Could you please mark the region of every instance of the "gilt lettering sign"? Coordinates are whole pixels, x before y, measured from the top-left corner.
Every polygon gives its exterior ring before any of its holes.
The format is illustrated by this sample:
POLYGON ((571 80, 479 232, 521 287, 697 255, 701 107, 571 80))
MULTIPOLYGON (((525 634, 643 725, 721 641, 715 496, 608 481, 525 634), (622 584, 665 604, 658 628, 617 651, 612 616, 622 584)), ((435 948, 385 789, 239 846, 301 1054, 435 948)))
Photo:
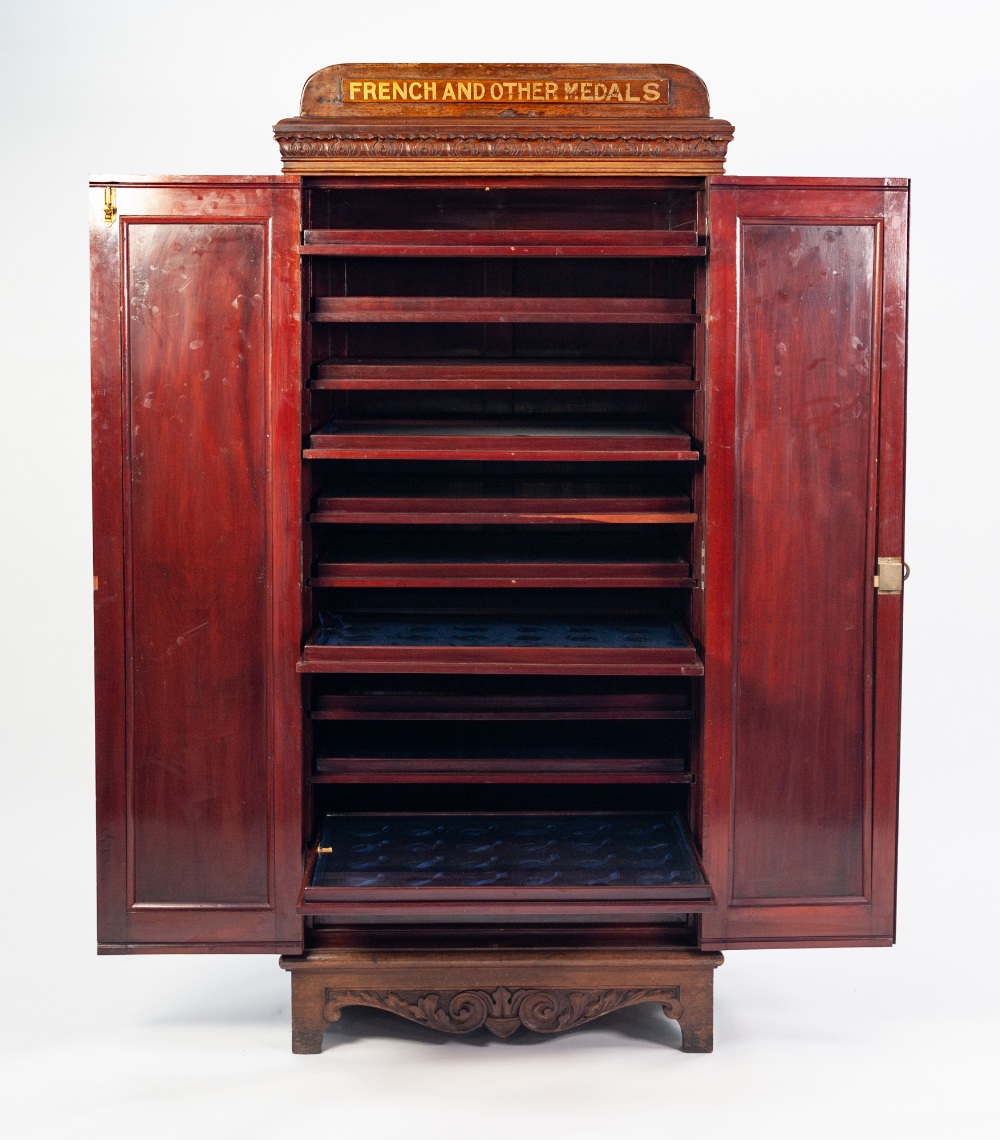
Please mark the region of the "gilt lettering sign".
POLYGON ((341 79, 341 98, 344 104, 377 103, 570 103, 670 104, 670 81, 666 79, 643 81, 616 79, 592 79, 556 80, 544 77, 512 80, 486 77, 479 79, 355 78, 346 76, 341 79))

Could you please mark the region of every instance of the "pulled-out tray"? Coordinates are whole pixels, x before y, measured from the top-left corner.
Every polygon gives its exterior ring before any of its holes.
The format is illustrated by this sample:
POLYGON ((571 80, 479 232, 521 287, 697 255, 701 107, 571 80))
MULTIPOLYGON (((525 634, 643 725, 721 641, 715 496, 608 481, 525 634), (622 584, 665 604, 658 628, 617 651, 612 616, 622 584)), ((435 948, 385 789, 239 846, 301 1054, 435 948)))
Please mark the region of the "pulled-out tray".
POLYGON ((320 626, 307 641, 298 669, 305 672, 436 672, 621 674, 701 675, 704 669, 693 644, 680 624, 672 620, 640 621, 629 618, 588 618, 553 620, 533 615, 502 617, 476 613, 464 615, 322 614, 320 626))
POLYGON ((682 817, 676 812, 624 813, 566 813, 329 814, 324 818, 307 869, 302 901, 304 913, 317 913, 316 904, 405 902, 610 901, 682 902, 691 910, 713 897, 682 817))

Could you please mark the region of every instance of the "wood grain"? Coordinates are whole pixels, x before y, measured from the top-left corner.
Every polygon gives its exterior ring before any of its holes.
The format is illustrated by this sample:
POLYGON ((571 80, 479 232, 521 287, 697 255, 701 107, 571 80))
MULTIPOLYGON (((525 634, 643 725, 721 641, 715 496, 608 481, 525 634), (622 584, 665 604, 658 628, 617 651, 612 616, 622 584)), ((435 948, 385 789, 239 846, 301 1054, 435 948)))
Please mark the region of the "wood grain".
MULTIPOLYGON (((289 580, 287 498, 298 503, 297 478, 278 486, 269 478, 273 440, 287 450, 289 409, 297 419, 297 383, 290 389, 288 361, 297 357, 298 324, 288 296, 299 280, 290 247, 299 208, 296 180, 197 180, 117 189, 118 216, 110 228, 95 217, 94 289, 103 312, 95 318, 95 486, 98 582, 123 582, 122 593, 97 591, 97 606, 120 623, 123 706, 107 705, 114 687, 98 673, 99 785, 115 789, 98 800, 100 843, 119 852, 117 867, 102 871, 100 932, 103 945, 287 945, 301 941, 301 923, 275 893, 280 880, 289 899, 298 877, 299 809, 296 803, 292 845, 287 808, 301 785, 300 753, 289 756, 300 734, 297 696, 294 723, 288 723, 288 677, 293 678, 299 627, 289 641, 279 614, 298 596, 299 570, 289 580), (125 297, 124 324, 116 337, 107 325, 111 297, 125 297), (118 511, 125 540, 117 554, 109 545, 108 518, 118 511), (101 726, 110 716, 125 729, 120 748, 101 726), (274 660, 285 656, 288 676, 275 678, 274 660), (277 257, 271 243, 277 234, 286 252, 277 257), (109 457, 118 452, 117 481, 109 457)), ((114 651, 114 639, 99 627, 98 662, 114 651)))
POLYGON ((297 957, 282 957, 280 965, 291 973, 293 1053, 320 1053, 326 1026, 340 1019, 342 1009, 353 1004, 385 1009, 431 1029, 463 1034, 482 1027, 503 1038, 522 1028, 544 1033, 566 1030, 616 1009, 643 1002, 660 1003, 666 1016, 680 1023, 683 1052, 711 1052, 713 1043, 713 972, 722 962, 722 955, 685 949, 505 950, 460 948, 447 950, 382 950, 376 955, 349 949, 322 949, 297 957))
POLYGON ((892 818, 898 758, 896 707, 877 700, 882 672, 898 678, 898 639, 877 637, 872 576, 877 549, 876 518, 897 517, 902 494, 898 445, 904 376, 897 349, 884 370, 884 328, 891 323, 900 344, 905 271, 905 186, 831 180, 716 180, 712 181, 713 369, 710 386, 708 537, 706 684, 717 695, 705 712, 706 765, 702 833, 707 869, 718 889, 728 879, 729 904, 702 921, 702 945, 800 945, 829 939, 866 945, 891 936, 895 851, 890 826, 875 827, 873 789, 880 788, 883 818, 892 818), (895 243, 886 243, 886 219, 896 214, 895 243), (881 421, 887 398, 895 420, 881 421), (736 309, 736 324, 722 322, 736 309))
POLYGON ((867 806, 865 788, 871 732, 867 711, 871 679, 870 488, 876 335, 874 310, 879 236, 877 225, 743 223, 740 370, 737 404, 738 463, 736 601, 739 623, 736 639, 736 749, 739 759, 734 794, 733 900, 772 897, 862 896, 865 887, 863 834, 867 806))

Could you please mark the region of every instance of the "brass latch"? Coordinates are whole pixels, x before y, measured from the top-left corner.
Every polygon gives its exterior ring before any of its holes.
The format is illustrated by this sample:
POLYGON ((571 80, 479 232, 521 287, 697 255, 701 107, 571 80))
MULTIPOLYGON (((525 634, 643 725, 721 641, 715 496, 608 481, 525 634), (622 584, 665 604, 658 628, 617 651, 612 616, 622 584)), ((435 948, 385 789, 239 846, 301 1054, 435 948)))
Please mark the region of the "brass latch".
POLYGON ((879 594, 901 594, 904 581, 909 577, 910 568, 901 558, 893 557, 880 557, 877 561, 878 572, 874 576, 874 586, 879 594))
POLYGON ((317 846, 317 853, 321 855, 324 854, 332 854, 333 848, 331 847, 327 847, 317 846))
POLYGON ((104 187, 103 212, 103 219, 106 225, 112 225, 115 219, 117 213, 116 196, 116 192, 115 188, 111 186, 104 187))

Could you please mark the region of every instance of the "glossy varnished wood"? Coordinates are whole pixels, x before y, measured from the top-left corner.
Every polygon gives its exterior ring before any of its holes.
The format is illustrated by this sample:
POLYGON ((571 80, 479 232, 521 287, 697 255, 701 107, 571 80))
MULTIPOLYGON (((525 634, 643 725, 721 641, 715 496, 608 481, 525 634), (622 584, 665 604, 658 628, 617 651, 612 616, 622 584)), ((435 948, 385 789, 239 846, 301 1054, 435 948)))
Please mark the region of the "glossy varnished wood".
MULTIPOLYGON (((297 274, 288 252, 299 209, 295 181, 195 180, 193 185, 116 186, 118 215, 110 228, 95 217, 95 240, 105 253, 95 261, 95 293, 119 291, 126 305, 119 337, 95 323, 95 410, 117 407, 117 423, 95 419, 98 580, 124 583, 114 606, 121 632, 124 706, 112 714, 126 727, 120 750, 101 734, 109 711, 98 703, 99 771, 120 789, 115 800, 99 799, 99 833, 120 845, 127 874, 102 884, 102 941, 108 945, 296 943, 300 926, 280 898, 296 868, 288 856, 298 850, 298 719, 289 682, 299 630, 289 630, 289 602, 296 596, 299 571, 286 554, 297 479, 273 479, 273 446, 286 453, 294 420, 297 325, 293 303, 297 274), (110 564, 104 509, 120 511, 124 538, 117 568, 110 564), (126 447, 117 483, 104 460, 126 447)), ((98 670, 110 647, 98 629, 98 670)))
POLYGON ((682 649, 599 649, 564 647, 526 649, 521 647, 487 646, 472 648, 445 646, 354 646, 334 647, 314 644, 310 638, 306 643, 298 668, 302 673, 374 673, 558 675, 575 676, 701 676, 704 668, 693 646, 682 649))
POLYGON ((450 361, 420 360, 422 361, 351 362, 331 361, 317 364, 310 387, 315 390, 453 390, 457 391, 574 390, 691 390, 697 387, 687 366, 663 364, 644 365, 622 364, 560 363, 498 360, 457 363, 450 361))
POLYGON ((127 940, 127 852, 126 731, 124 520, 124 421, 122 396, 120 239, 118 227, 103 223, 103 192, 90 190, 92 448, 94 542, 93 555, 94 589, 96 794, 97 834, 97 934, 99 944, 124 944, 127 940))
POLYGON ((695 522, 698 517, 689 510, 690 501, 681 497, 547 498, 429 496, 411 497, 320 495, 309 520, 314 523, 344 523, 485 525, 489 526, 573 524, 588 523, 607 525, 660 524, 685 524, 695 522))
POLYGON ((607 324, 696 323, 697 315, 692 312, 690 301, 667 298, 512 297, 508 296, 464 297, 378 296, 316 297, 310 320, 318 322, 462 323, 473 322, 502 323, 596 323, 607 324))
POLYGON ((871 729, 867 716, 871 677, 870 626, 872 548, 869 473, 872 466, 872 413, 876 395, 874 365, 878 347, 874 307, 880 248, 878 224, 754 223, 744 222, 739 271, 742 284, 736 424, 739 472, 736 541, 736 753, 739 758, 734 793, 733 900, 797 897, 861 897, 864 893, 865 790, 871 729), (793 794, 799 810, 790 818, 786 805, 793 794))
POLYGON ((620 230, 477 230, 384 229, 380 230, 308 230, 303 233, 303 255, 432 257, 436 256, 491 257, 623 257, 641 258, 657 256, 686 257, 704 257, 707 249, 697 243, 697 235, 691 231, 626 229, 620 230))
POLYGON ((534 112, 533 119, 572 116, 580 119, 618 117, 624 113, 641 122, 648 118, 672 119, 707 116, 709 108, 708 92, 703 81, 688 68, 668 63, 639 64, 531 63, 363 63, 329 65, 309 76, 302 91, 301 114, 313 120, 343 117, 367 121, 396 118, 404 108, 420 119, 445 122, 470 115, 492 119, 513 107, 534 112), (598 92, 594 82, 600 82, 605 89, 598 92), (647 82, 653 85, 649 95, 644 88, 647 82), (607 90, 608 83, 615 83, 616 91, 607 90))
POLYGON ((391 561, 387 562, 321 562, 309 580, 313 587, 397 588, 430 587, 533 588, 589 589, 598 586, 629 588, 690 588, 696 584, 686 565, 667 562, 590 562, 582 561, 563 561, 504 562, 500 561, 460 562, 391 561))
POLYGON ((683 696, 654 693, 623 694, 589 693, 558 695, 465 695, 461 693, 392 693, 376 692, 371 694, 325 695, 316 698, 311 711, 312 719, 347 720, 373 719, 380 720, 524 720, 528 721, 626 719, 631 720, 660 720, 691 719, 693 713, 683 696))
POLYGON ((347 783, 351 784, 388 783, 471 784, 593 784, 598 781, 613 784, 638 784, 691 783, 691 775, 683 770, 684 760, 680 758, 638 759, 631 757, 609 758, 600 760, 541 757, 536 760, 522 758, 507 760, 471 756, 465 759, 404 759, 322 757, 316 760, 316 773, 311 778, 312 783, 347 783))
POLYGON ((722 964, 722 955, 681 949, 507 950, 460 948, 448 950, 382 950, 376 955, 351 949, 320 950, 298 957, 283 957, 280 965, 292 974, 292 1048, 295 1053, 319 1053, 327 1025, 340 1019, 342 1008, 357 1005, 387 1010, 427 1028, 460 1034, 483 1028, 502 1038, 522 1028, 545 1033, 570 1029, 621 1007, 653 1001, 681 1026, 683 1052, 711 1052, 713 1043, 713 970, 722 964))
POLYGON ((707 706, 704 853, 717 889, 726 881, 728 907, 702 921, 703 944, 801 944, 811 939, 841 944, 890 938, 895 850, 887 828, 876 825, 875 792, 894 801, 899 729, 892 701, 878 701, 880 667, 898 677, 897 641, 881 658, 874 615, 887 599, 877 601, 871 584, 876 554, 888 553, 878 540, 876 519, 900 515, 901 481, 875 482, 880 465, 898 471, 898 460, 881 449, 881 439, 900 438, 903 374, 899 353, 883 353, 884 327, 892 323, 898 343, 905 311, 905 186, 713 179, 713 371, 710 392, 707 588, 711 602, 706 642, 706 684, 715 697, 707 706), (896 216, 894 244, 887 255, 886 219, 896 216))
POLYGON ((126 222, 129 475, 128 487, 132 671, 133 906, 196 903, 265 907, 268 903, 266 682, 268 667, 265 515, 265 380, 262 355, 265 321, 266 226, 258 222, 126 222))
POLYGON ((314 431, 303 454, 306 459, 415 459, 493 461, 568 461, 679 462, 697 460, 700 454, 692 448, 690 437, 678 429, 625 423, 545 425, 528 421, 343 421, 332 431, 314 431))
MULTIPOLYGON (((884 194, 884 261, 886 268, 882 284, 881 383, 879 397, 879 461, 877 481, 878 505, 876 544, 878 555, 904 557, 904 518, 909 225, 909 195, 887 188, 884 194)), ((875 596, 875 650, 872 818, 872 930, 876 936, 896 938, 896 854, 898 826, 902 676, 903 596, 887 594, 875 596)))
POLYGON ((330 66, 310 77, 303 92, 300 117, 281 120, 275 127, 285 171, 323 174, 484 175, 618 174, 683 174, 721 172, 732 125, 710 117, 705 84, 688 69, 669 64, 640 65, 520 64, 350 64, 330 66))

